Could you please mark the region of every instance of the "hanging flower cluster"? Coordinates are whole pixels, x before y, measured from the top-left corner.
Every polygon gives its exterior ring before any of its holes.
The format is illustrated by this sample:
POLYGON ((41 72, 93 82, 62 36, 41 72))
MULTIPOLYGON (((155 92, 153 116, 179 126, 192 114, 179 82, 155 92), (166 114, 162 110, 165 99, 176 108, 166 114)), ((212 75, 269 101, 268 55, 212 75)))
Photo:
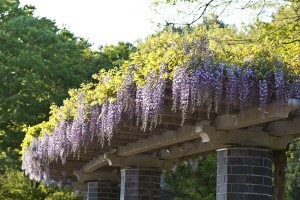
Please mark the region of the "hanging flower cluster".
MULTIPOLYGON (((175 112, 179 110, 182 115, 182 123, 184 123, 187 112, 193 112, 198 108, 204 108, 209 112, 214 108, 215 112, 218 112, 221 105, 226 108, 227 112, 234 110, 242 110, 254 105, 259 105, 262 112, 270 101, 278 101, 285 105, 290 98, 295 98, 300 99, 300 78, 297 77, 292 80, 286 80, 282 65, 278 65, 274 71, 269 73, 264 76, 259 76, 256 72, 254 67, 250 66, 241 68, 223 63, 214 63, 206 48, 205 52, 200 59, 193 57, 193 62, 176 66, 171 72, 168 67, 168 63, 161 63, 160 67, 158 71, 150 71, 144 78, 144 84, 139 85, 135 82, 132 70, 138 70, 138 66, 124 74, 121 88, 115 91, 115 99, 109 99, 102 103, 87 105, 86 95, 83 91, 78 94, 77 107, 77 116, 72 120, 62 117, 58 117, 58 122, 51 134, 45 133, 42 137, 32 139, 29 145, 24 150, 22 167, 31 178, 37 180, 45 180, 49 179, 49 170, 47 167, 51 161, 66 163, 67 156, 79 156, 82 150, 85 150, 92 141, 96 138, 103 147, 105 141, 111 141, 113 134, 117 132, 122 125, 124 119, 135 121, 137 125, 140 125, 142 130, 151 129, 155 128, 160 122, 161 115, 165 94, 167 81, 172 83, 172 110, 175 112), (168 79, 168 73, 172 73, 172 79, 168 79)), ((105 81, 109 81, 111 77, 105 77, 105 81)))
POLYGON ((146 130, 149 122, 150 122, 150 129, 157 126, 159 122, 159 116, 161 112, 165 90, 166 84, 166 79, 165 75, 167 72, 167 67, 163 64, 162 64, 158 75, 158 79, 155 72, 151 72, 146 78, 145 84, 137 87, 136 98, 136 106, 135 104, 137 120, 137 126, 141 122, 142 125, 141 128, 144 132, 146 130))
POLYGON ((62 116, 58 115, 58 123, 51 134, 45 132, 42 137, 38 139, 36 138, 32 139, 28 147, 24 149, 22 168, 30 178, 38 181, 42 180, 49 181, 49 171, 47 168, 50 162, 57 162, 60 160, 64 165, 68 156, 79 156, 82 150, 85 150, 93 139, 97 138, 99 143, 103 146, 105 141, 110 142, 114 132, 118 130, 121 120, 125 118, 130 119, 136 119, 137 124, 143 123, 141 129, 154 128, 158 125, 162 107, 166 83, 167 66, 162 65, 158 74, 149 74, 146 78, 145 85, 136 87, 131 73, 125 74, 124 81, 124 87, 116 93, 116 100, 112 100, 99 105, 86 106, 85 95, 82 91, 78 94, 77 107, 77 114, 74 120, 65 120, 62 116))

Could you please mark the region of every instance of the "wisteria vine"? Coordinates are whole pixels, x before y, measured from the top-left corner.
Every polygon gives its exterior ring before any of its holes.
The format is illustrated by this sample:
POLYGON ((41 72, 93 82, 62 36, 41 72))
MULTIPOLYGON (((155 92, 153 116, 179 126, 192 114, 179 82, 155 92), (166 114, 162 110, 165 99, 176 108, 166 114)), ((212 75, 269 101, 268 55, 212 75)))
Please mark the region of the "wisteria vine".
POLYGON ((154 71, 145 76, 145 83, 142 85, 137 85, 133 78, 132 71, 124 75, 123 87, 116 92, 116 99, 99 104, 87 106, 84 91, 78 94, 77 116, 72 120, 59 117, 59 121, 52 133, 44 133, 41 138, 33 138, 30 144, 24 149, 22 167, 31 179, 48 181, 50 178, 48 166, 50 162, 62 162, 64 165, 68 156, 79 156, 82 150, 85 150, 91 142, 97 138, 99 143, 103 146, 105 141, 111 141, 114 133, 116 133, 121 126, 124 119, 135 120, 137 125, 140 125, 143 131, 155 128, 160 122, 161 114, 164 102, 166 86, 169 81, 172 85, 172 110, 175 112, 179 110, 182 116, 182 123, 184 123, 186 116, 188 112, 193 112, 198 108, 205 108, 209 113, 213 107, 218 113, 221 103, 229 113, 233 110, 243 110, 253 105, 258 105, 263 112, 266 108, 267 104, 274 100, 286 105, 290 97, 300 99, 300 78, 296 76, 292 80, 285 77, 283 66, 279 64, 274 70, 262 78, 256 74, 255 67, 251 66, 242 68, 222 63, 214 63, 210 60, 200 60, 201 62, 191 66, 185 65, 176 66, 172 73, 168 67, 168 63, 162 63, 158 72, 154 71), (168 79, 166 74, 173 73, 172 79, 168 79))

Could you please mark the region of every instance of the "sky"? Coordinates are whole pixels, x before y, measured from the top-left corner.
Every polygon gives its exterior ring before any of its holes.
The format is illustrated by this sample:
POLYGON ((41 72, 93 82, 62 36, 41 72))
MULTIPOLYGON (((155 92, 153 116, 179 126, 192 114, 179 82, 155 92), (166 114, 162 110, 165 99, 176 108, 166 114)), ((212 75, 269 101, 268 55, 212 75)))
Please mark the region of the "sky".
MULTIPOLYGON (((169 5, 165 6, 158 12, 153 11, 150 7, 151 5, 151 0, 66 0, 20 0, 21 6, 28 4, 34 5, 36 8, 34 15, 41 17, 46 17, 55 21, 60 28, 65 27, 76 35, 76 36, 85 38, 93 45, 91 49, 97 49, 99 45, 116 44, 120 41, 135 43, 138 39, 144 39, 150 34, 157 32, 159 29, 157 25, 159 23, 163 23, 170 18, 178 18, 178 13, 175 8, 173 11, 169 5)), ((248 20, 250 12, 246 14, 244 10, 235 11, 225 18, 222 18, 226 23, 239 25, 248 20)))
POLYGON ((86 1, 78 0, 20 0, 21 5, 30 4, 36 6, 35 16, 46 17, 57 22, 58 27, 65 27, 77 36, 85 38, 93 45, 92 48, 97 49, 99 45, 112 44, 116 44, 120 41, 131 42, 133 43, 139 39, 145 39, 150 34, 156 32, 156 25, 150 21, 153 19, 153 12, 150 8, 150 0, 84 0, 86 1))

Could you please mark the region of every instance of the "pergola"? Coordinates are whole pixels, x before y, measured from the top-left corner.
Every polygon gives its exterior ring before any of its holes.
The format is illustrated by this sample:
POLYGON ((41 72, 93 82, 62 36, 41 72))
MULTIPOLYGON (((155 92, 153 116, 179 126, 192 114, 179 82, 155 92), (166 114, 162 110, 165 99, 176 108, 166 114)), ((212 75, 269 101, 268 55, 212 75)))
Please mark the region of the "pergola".
POLYGON ((54 180, 72 181, 77 189, 87 192, 88 199, 119 199, 119 192, 122 199, 129 199, 130 195, 143 199, 159 199, 160 185, 160 174, 162 170, 171 168, 178 162, 215 151, 218 151, 218 162, 217 199, 237 199, 247 198, 252 199, 272 199, 272 150, 279 150, 286 149, 288 144, 300 134, 300 117, 298 113, 299 102, 291 99, 286 107, 278 103, 272 103, 268 105, 265 111, 261 111, 257 106, 237 113, 223 114, 210 113, 209 119, 206 111, 199 109, 192 114, 188 114, 185 123, 181 127, 181 117, 171 112, 167 105, 164 106, 161 124, 149 133, 140 131, 140 127, 132 126, 129 121, 125 121, 121 129, 113 137, 110 143, 101 147, 96 140, 89 145, 87 149, 82 149, 79 157, 68 156, 66 162, 63 166, 60 161, 49 163, 50 174, 54 180), (74 179, 75 174, 79 180, 74 179), (101 191, 101 187, 107 188, 101 191))
MULTIPOLYGON (((195 59, 196 64, 192 62, 188 62, 187 66, 177 66, 168 71, 167 63, 163 62, 155 73, 149 72, 145 79, 145 85, 140 85, 133 81, 132 71, 126 71, 121 82, 122 89, 118 90, 114 101, 104 102, 101 106, 91 107, 87 112, 84 108, 84 103, 77 106, 78 113, 73 122, 64 119, 58 122, 51 135, 46 134, 40 138, 33 139, 25 151, 23 158, 23 170, 33 178, 40 180, 44 176, 46 180, 53 180, 66 184, 71 183, 75 188, 84 192, 88 200, 101 199, 142 200, 153 199, 160 199, 160 178, 162 170, 171 168, 179 162, 217 151, 217 200, 249 199, 262 200, 271 200, 273 195, 272 180, 272 160, 279 162, 280 157, 272 156, 274 150, 285 150, 290 142, 300 135, 300 116, 299 112, 300 102, 300 82, 298 76, 293 80, 286 80, 282 66, 277 67, 263 78, 256 78, 255 71, 252 66, 241 69, 230 65, 226 66, 222 63, 212 63, 211 54, 207 49, 203 48, 204 43, 196 44, 193 48, 200 49, 197 55, 191 57, 204 56, 199 59, 195 59), (164 78, 167 73, 173 73, 172 80, 164 78), (136 123, 136 118, 143 118, 141 127, 140 123, 136 123), (188 71, 189 66, 197 66, 188 71), (132 118, 130 113, 135 113, 132 118)), ((113 79, 105 76, 99 87, 113 79)), ((275 174, 284 169, 275 165, 275 174)), ((79 103, 83 97, 79 94, 79 103)))

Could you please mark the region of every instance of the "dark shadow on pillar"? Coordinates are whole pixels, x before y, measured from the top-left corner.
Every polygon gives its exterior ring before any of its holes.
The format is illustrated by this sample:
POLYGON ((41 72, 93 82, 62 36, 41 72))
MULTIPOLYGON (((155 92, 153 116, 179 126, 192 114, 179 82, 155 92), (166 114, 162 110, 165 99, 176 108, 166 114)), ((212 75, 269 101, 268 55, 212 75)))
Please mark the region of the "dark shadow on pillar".
POLYGON ((284 200, 285 198, 285 189, 286 179, 285 172, 285 168, 287 164, 287 159, 286 150, 284 149, 282 150, 274 150, 273 153, 274 174, 274 189, 275 199, 278 200, 284 200))

